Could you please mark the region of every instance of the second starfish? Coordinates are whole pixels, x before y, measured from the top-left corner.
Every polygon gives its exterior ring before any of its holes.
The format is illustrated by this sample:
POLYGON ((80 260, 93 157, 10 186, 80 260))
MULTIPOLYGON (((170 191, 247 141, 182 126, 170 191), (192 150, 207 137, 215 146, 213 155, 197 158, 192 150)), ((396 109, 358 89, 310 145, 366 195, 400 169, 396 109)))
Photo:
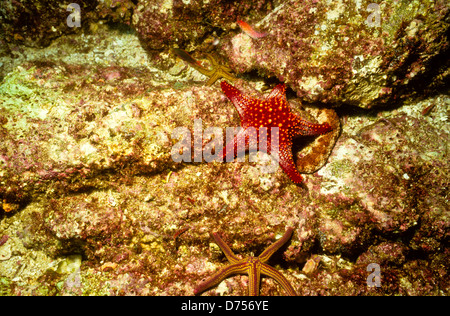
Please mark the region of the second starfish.
POLYGON ((266 263, 273 254, 284 244, 288 241, 292 234, 293 228, 289 227, 286 231, 284 235, 274 243, 266 249, 257 257, 250 256, 246 258, 242 259, 236 256, 227 244, 220 238, 218 234, 214 233, 212 235, 216 242, 220 247, 231 264, 221 269, 214 274, 207 280, 203 282, 194 290, 194 294, 198 294, 216 285, 229 276, 237 274, 248 274, 249 278, 249 296, 256 296, 259 294, 260 282, 260 276, 263 275, 269 276, 276 280, 285 290, 290 296, 296 296, 296 292, 285 277, 275 269, 267 264, 266 263))

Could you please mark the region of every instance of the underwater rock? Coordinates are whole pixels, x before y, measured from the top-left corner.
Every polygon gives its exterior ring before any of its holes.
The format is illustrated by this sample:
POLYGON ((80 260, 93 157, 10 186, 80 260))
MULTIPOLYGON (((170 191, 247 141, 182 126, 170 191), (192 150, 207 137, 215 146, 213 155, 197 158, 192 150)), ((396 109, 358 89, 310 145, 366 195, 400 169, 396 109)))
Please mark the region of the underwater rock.
POLYGON ((18 45, 22 45, 36 47, 44 47, 49 45, 54 39, 64 35, 78 33, 82 30, 94 31, 97 27, 96 22, 102 19, 109 21, 125 23, 129 23, 134 5, 131 0, 120 0, 94 1, 80 0, 72 2, 61 3, 61 1, 48 0, 44 1, 36 0, 27 0, 23 1, 2 1, 0 4, 0 19, 2 22, 0 25, 0 40, 11 49, 18 48, 18 45))
POLYGON ((161 124, 158 112, 169 111, 167 103, 174 91, 158 96, 164 99, 165 105, 158 110, 157 106, 145 115, 145 107, 158 102, 151 91, 147 102, 138 97, 132 102, 127 102, 128 95, 134 95, 149 86, 131 83, 119 86, 125 96, 120 103, 110 101, 108 89, 116 89, 117 81, 106 81, 101 78, 111 72, 111 68, 98 68, 100 87, 89 78, 84 77, 90 70, 81 66, 48 63, 43 66, 29 64, 18 68, 7 76, 0 86, 2 104, 0 112, 3 119, 0 128, 2 143, 0 150, 0 176, 2 183, 0 194, 3 198, 3 207, 7 212, 6 205, 18 205, 34 193, 49 190, 55 193, 68 190, 77 190, 93 185, 86 183, 93 181, 100 185, 104 176, 109 177, 107 170, 117 165, 131 165, 142 172, 152 172, 161 168, 166 168, 171 162, 170 153, 171 147, 169 122, 161 124), (86 95, 76 95, 82 90, 97 94, 93 100, 86 95), (64 78, 63 72, 73 79, 64 78), (52 79, 52 88, 47 87, 52 79), (64 93, 70 90, 73 94, 64 93))
POLYGON ((4 261, 10 259, 12 255, 11 251, 11 247, 9 244, 7 245, 0 246, 0 261, 4 261))
MULTIPOLYGON (((0 5, 1 29, 1 36, 4 44, 21 45, 40 47, 46 46, 50 44, 52 40, 64 34, 69 34, 81 29, 78 27, 69 27, 67 23, 68 16, 71 14, 72 10, 68 9, 68 2, 65 6, 61 6, 61 1, 46 1, 33 0, 29 1, 2 1, 0 5)), ((82 16, 83 20, 96 8, 96 2, 82 0, 77 2, 83 14, 82 16)))
POLYGON ((231 23, 235 24, 237 17, 249 14, 262 16, 272 8, 272 2, 265 0, 236 2, 223 0, 197 1, 199 0, 186 1, 140 0, 136 6, 132 20, 132 25, 138 33, 143 45, 154 58, 154 62, 161 65, 167 64, 166 60, 168 49, 176 47, 184 49, 199 45, 206 50, 219 36, 223 28, 229 29, 231 23))
POLYGON ((82 259, 81 255, 71 255, 59 262, 57 267, 56 272, 60 274, 71 274, 79 270, 81 265, 82 259))
POLYGON ((325 103, 329 106, 336 106, 345 103, 367 108, 378 106, 413 95, 431 91, 448 81, 448 55, 449 4, 445 1, 406 1, 384 2, 380 4, 356 1, 300 1, 284 1, 262 19, 256 20, 256 25, 269 35, 256 40, 242 33, 235 35, 230 34, 221 46, 229 58, 230 66, 240 73, 257 70, 259 74, 269 77, 274 76, 292 88, 304 101, 325 103))
POLYGON ((379 4, 359 1, 293 0, 279 3, 265 0, 232 2, 222 0, 202 1, 124 0, 118 1, 80 2, 82 21, 80 27, 69 27, 67 21, 70 12, 56 1, 35 1, 18 2, 5 2, 0 5, 3 50, 0 54, 20 54, 20 45, 40 47, 48 45, 56 38, 82 30, 93 33, 100 25, 107 22, 123 23, 134 28, 154 65, 166 70, 175 64, 169 53, 171 48, 183 48, 200 56, 213 50, 218 54, 224 55, 232 68, 242 76, 275 77, 295 91, 302 101, 323 103, 330 107, 350 104, 365 108, 382 106, 414 95, 429 94, 447 84, 449 61, 446 57, 448 53, 449 6, 446 0, 433 1, 421 0, 388 2, 379 4), (236 21, 243 19, 266 33, 264 37, 254 39, 241 31, 236 21))
POLYGON ((445 188, 448 184, 446 153, 448 141, 448 129, 442 129, 426 119, 413 117, 403 113, 387 118, 382 118, 371 124, 355 130, 352 134, 343 133, 329 159, 330 163, 326 165, 318 172, 319 177, 313 179, 308 185, 312 193, 320 202, 323 225, 319 227, 319 241, 323 249, 333 252, 346 252, 350 255, 357 255, 364 244, 377 235, 407 240, 407 244, 412 250, 427 254, 442 251, 448 237, 449 213, 446 209, 445 188))
POLYGON ((366 108, 380 106, 422 93, 431 93, 448 82, 448 53, 449 5, 443 0, 431 2, 426 0, 388 2, 379 4, 369 2, 349 1, 306 1, 294 0, 272 5, 262 2, 251 6, 252 10, 247 10, 245 4, 239 5, 213 0, 204 5, 192 0, 188 3, 176 2, 169 4, 161 0, 152 6, 143 1, 137 6, 132 23, 146 48, 153 54, 155 63, 165 68, 167 64, 167 47, 187 48, 201 55, 206 51, 217 48, 217 52, 226 56, 232 68, 241 75, 254 74, 267 78, 274 77, 290 86, 303 101, 324 103, 328 106, 338 106, 344 103, 366 108), (254 40, 237 27, 236 21, 245 18, 268 35, 254 40), (204 40, 210 37, 215 40, 204 40))

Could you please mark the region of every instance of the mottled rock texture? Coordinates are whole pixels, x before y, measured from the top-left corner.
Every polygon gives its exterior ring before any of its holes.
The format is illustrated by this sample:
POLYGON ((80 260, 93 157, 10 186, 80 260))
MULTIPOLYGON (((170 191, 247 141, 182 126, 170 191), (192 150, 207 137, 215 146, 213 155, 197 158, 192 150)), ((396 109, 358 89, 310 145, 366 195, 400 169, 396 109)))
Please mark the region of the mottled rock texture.
MULTIPOLYGON (((0 295, 191 295, 200 281, 227 263, 208 233, 218 231, 237 255, 258 254, 283 234, 287 226, 295 227, 293 237, 270 261, 301 295, 449 295, 449 221, 448 189, 449 97, 435 89, 448 76, 438 61, 446 45, 448 8, 443 1, 381 2, 381 27, 365 25, 368 2, 322 1, 259 2, 251 7, 247 1, 133 1, 99 1, 79 31, 63 30, 54 37, 47 36, 48 26, 31 32, 4 12, 18 12, 25 2, 3 2, 0 8, 2 27, 0 102, 0 295), (278 80, 286 81, 291 88, 287 98, 295 112, 321 121, 330 120, 341 132, 333 149, 334 139, 296 143, 295 153, 299 168, 308 172, 302 185, 294 185, 281 170, 266 174, 258 163, 175 163, 171 156, 172 146, 180 140, 171 136, 176 127, 185 127, 193 133, 194 119, 202 119, 202 128, 239 126, 239 115, 217 84, 205 87, 206 78, 169 53, 169 48, 178 46, 192 52, 202 63, 201 51, 209 51, 233 67, 244 92, 260 98, 278 80), (251 39, 234 24, 239 17, 269 35, 258 40, 251 39), (370 287, 368 267, 375 262, 381 271, 380 287, 370 287), (307 170, 306 166, 331 148, 331 154, 321 170, 307 170), (122 18, 131 25, 104 23, 122 18), (422 89, 414 90, 416 80, 422 80, 422 89)), ((204 295, 245 295, 247 277, 237 276, 226 280, 204 295)), ((261 295, 283 295, 283 290, 270 278, 262 280, 261 295)), ((29 14, 41 9, 39 1, 29 1, 29 14)))
POLYGON ((55 39, 65 34, 80 33, 80 30, 91 31, 95 30, 95 24, 99 19, 103 18, 107 21, 115 22, 130 23, 131 16, 134 5, 133 1, 125 0, 112 0, 98 1, 94 0, 64 1, 46 0, 48 1, 26 0, 15 1, 13 0, 6 0, 1 2, 0 7, 0 29, 2 32, 3 45, 7 43, 18 44, 22 44, 28 46, 39 47, 48 46, 55 39), (71 14, 74 13, 74 9, 69 6, 72 3, 78 5, 79 9, 81 23, 80 27, 70 27, 67 22, 68 18, 73 21, 71 14))
POLYGON ((243 1, 237 3, 217 1, 211 1, 204 5, 202 1, 175 2, 160 1, 151 5, 144 1, 139 3, 133 17, 133 24, 147 49, 155 54, 155 58, 164 60, 168 46, 176 46, 200 53, 211 48, 210 42, 216 39, 217 51, 226 56, 234 70, 243 76, 257 74, 262 77, 274 77, 288 84, 304 101, 316 101, 335 106, 346 103, 363 107, 382 106, 396 99, 419 93, 429 92, 448 81, 449 21, 449 4, 445 1, 386 1, 378 5, 369 1, 302 1, 294 0, 277 2, 260 2, 250 5, 243 1), (235 23, 237 19, 243 19, 267 33, 266 37, 254 39, 243 33, 235 23))
POLYGON ((346 103, 366 108, 385 104, 414 93, 428 91, 448 77, 448 54, 449 6, 445 1, 386 1, 371 9, 371 1, 286 1, 261 20, 253 18, 249 20, 270 35, 258 40, 251 39, 245 34, 229 35, 222 47, 231 61, 231 65, 240 73, 255 70, 266 76, 275 76, 280 80, 286 82, 303 100, 324 102, 331 106, 346 103), (425 85, 422 78, 427 78, 425 85), (277 62, 273 63, 274 55, 277 62))
MULTIPOLYGON (((213 50, 225 56, 238 75, 263 78, 274 77, 288 84, 302 100, 320 102, 335 106, 346 103, 366 108, 385 105, 393 101, 413 95, 430 93, 448 82, 449 25, 450 21, 448 0, 385 1, 378 4, 371 1, 329 1, 325 0, 257 1, 225 1, 221 0, 201 1, 187 1, 147 0, 140 1, 119 0, 115 1, 81 1, 82 28, 91 32, 97 28, 96 21, 119 22, 129 24, 136 30, 143 45, 156 65, 164 70, 171 65, 169 51, 170 47, 179 47, 198 54, 213 50), (235 22, 241 18, 269 35, 259 39, 253 39, 242 32, 235 22)), ((2 23, 2 43, 7 45, 5 50, 14 52, 15 44, 38 46, 49 45, 54 38, 79 31, 77 27, 71 28, 66 26, 67 5, 56 1, 46 1, 45 5, 38 0, 23 1, 4 1, 0 6, 0 16, 2 23)))

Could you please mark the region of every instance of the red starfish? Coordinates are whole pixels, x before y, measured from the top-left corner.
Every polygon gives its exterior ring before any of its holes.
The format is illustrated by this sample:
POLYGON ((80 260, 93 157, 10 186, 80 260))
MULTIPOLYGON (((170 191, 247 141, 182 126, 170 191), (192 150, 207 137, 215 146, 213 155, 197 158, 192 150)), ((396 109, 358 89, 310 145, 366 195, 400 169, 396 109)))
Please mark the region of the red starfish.
POLYGON ((258 138, 258 143, 261 148, 261 141, 259 138, 259 127, 267 127, 267 153, 270 154, 271 143, 271 138, 278 136, 279 142, 279 164, 284 171, 294 183, 302 183, 302 177, 296 168, 293 157, 292 150, 292 141, 294 137, 302 135, 319 135, 324 134, 332 130, 331 126, 327 123, 319 124, 315 124, 302 119, 297 115, 291 111, 285 95, 285 84, 278 84, 264 101, 244 96, 240 90, 222 80, 221 87, 225 95, 231 100, 238 111, 240 116, 242 129, 238 133, 231 142, 227 143, 223 150, 222 157, 222 161, 227 155, 235 157, 242 151, 238 144, 242 142, 245 143, 245 150, 249 150, 249 137, 255 137, 255 130, 258 138), (271 127, 278 127, 278 133, 271 135, 271 127))

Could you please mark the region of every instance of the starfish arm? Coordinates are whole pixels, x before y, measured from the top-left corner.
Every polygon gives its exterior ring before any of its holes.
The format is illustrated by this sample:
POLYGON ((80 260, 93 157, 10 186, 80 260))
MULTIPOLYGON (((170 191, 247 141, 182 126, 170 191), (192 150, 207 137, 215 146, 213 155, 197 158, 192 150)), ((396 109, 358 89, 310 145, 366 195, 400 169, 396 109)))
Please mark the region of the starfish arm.
POLYGON ((279 272, 277 270, 266 264, 262 263, 261 266, 261 274, 268 276, 276 280, 284 289, 290 296, 295 296, 297 295, 295 291, 286 278, 279 272))
POLYGON ((202 66, 195 63, 190 63, 192 67, 201 73, 209 78, 206 85, 210 86, 215 83, 218 79, 222 77, 232 81, 237 79, 230 73, 231 69, 228 67, 223 65, 219 65, 216 59, 210 54, 206 53, 206 55, 211 65, 211 69, 208 69, 202 66))
POLYGON ((255 101, 255 100, 247 97, 242 94, 242 92, 233 86, 227 83, 226 81, 222 81, 221 86, 222 90, 224 93, 230 100, 236 108, 237 109, 240 116, 241 120, 245 119, 245 112, 248 107, 252 107, 254 105, 255 101))
POLYGON ((288 141, 280 144, 279 149, 279 163, 284 172, 286 173, 293 182, 298 184, 302 182, 303 178, 302 177, 298 171, 295 165, 292 153, 292 141, 288 141))
POLYGON ((219 66, 219 68, 215 68, 211 71, 209 73, 210 78, 205 85, 210 86, 213 84, 220 78, 224 78, 228 80, 233 81, 237 79, 232 75, 229 72, 228 68, 225 69, 225 66, 219 66))
POLYGON ((210 63, 212 68, 215 69, 213 68, 218 68, 219 66, 219 64, 214 56, 208 53, 205 53, 207 58, 208 59, 210 63))
POLYGON ((300 119, 299 120, 299 126, 298 124, 299 130, 301 135, 313 135, 311 136, 317 135, 321 135, 326 133, 332 130, 331 126, 327 123, 317 124, 313 123, 300 119))
POLYGON ((212 235, 214 239, 224 253, 228 260, 233 264, 239 263, 238 262, 242 259, 240 259, 235 255, 231 249, 221 238, 217 233, 212 233, 212 235))
POLYGON ((220 71, 220 76, 224 78, 231 81, 235 81, 236 79, 237 78, 230 74, 231 68, 225 66, 221 66, 220 71))
POLYGON ((210 70, 203 67, 195 64, 191 64, 192 67, 204 75, 208 77, 212 77, 214 74, 214 69, 210 70))
POLYGON ((279 84, 275 86, 275 87, 266 98, 267 100, 273 98, 281 98, 284 100, 286 100, 286 94, 285 96, 286 89, 284 84, 279 84))
POLYGON ((223 280, 228 277, 232 275, 239 274, 243 274, 247 273, 248 268, 248 264, 243 259, 242 261, 225 267, 213 274, 210 278, 203 282, 198 286, 194 289, 194 296, 218 284, 223 280))
POLYGON ((284 244, 289 240, 293 232, 293 228, 289 226, 283 236, 263 251, 258 257, 261 262, 267 262, 272 255, 284 244))
POLYGON ((248 261, 249 268, 248 269, 248 275, 249 279, 248 280, 249 284, 248 293, 249 296, 259 296, 260 284, 261 268, 261 264, 262 264, 259 259, 259 258, 250 257, 248 261))
POLYGON ((206 84, 207 86, 211 86, 213 84, 221 77, 222 77, 222 74, 219 72, 217 71, 213 73, 212 74, 208 80, 206 84))

